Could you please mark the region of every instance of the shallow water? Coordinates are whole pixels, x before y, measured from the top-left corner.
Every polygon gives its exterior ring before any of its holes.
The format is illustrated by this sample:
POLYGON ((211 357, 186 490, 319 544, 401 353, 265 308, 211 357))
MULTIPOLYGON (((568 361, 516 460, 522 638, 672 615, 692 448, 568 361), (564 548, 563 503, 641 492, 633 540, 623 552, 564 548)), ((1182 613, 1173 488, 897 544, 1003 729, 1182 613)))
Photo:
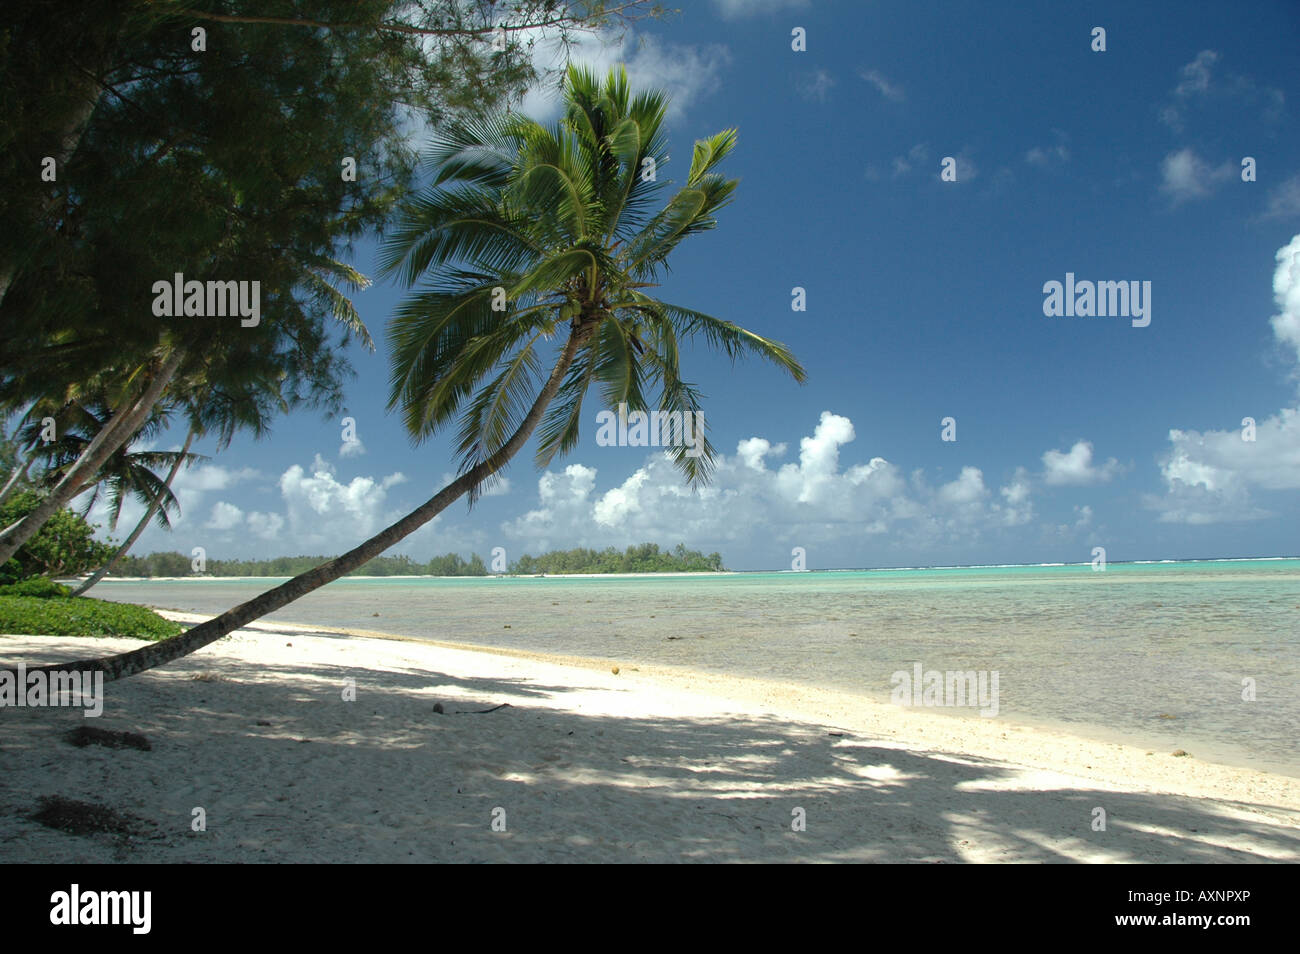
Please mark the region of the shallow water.
MULTIPOLYGON (((702 577, 571 579, 341 579, 268 618, 534 651, 604 658, 626 665, 644 662, 826 687, 889 700, 892 674, 914 668, 998 672, 998 719, 1048 725, 1096 738, 1130 742, 1163 753, 1182 748, 1196 757, 1300 776, 1300 559, 1110 565, 1099 573, 1087 565, 743 574, 702 577), (1243 701, 1243 679, 1254 679, 1256 701, 1243 701)), ((271 580, 103 582, 92 595, 214 615, 281 582, 271 580)), ((976 708, 944 708, 941 713, 979 718, 976 708)))

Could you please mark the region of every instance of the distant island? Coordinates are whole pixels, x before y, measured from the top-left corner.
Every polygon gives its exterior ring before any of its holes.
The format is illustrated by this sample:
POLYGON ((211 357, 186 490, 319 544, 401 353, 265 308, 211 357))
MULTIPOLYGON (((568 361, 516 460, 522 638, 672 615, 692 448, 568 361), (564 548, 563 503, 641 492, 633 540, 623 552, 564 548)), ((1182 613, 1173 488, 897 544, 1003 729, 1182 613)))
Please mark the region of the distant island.
MULTIPOLYGON (((620 552, 612 546, 602 550, 583 548, 551 551, 536 557, 526 554, 494 570, 475 552, 468 561, 457 553, 435 556, 423 564, 406 555, 378 557, 347 575, 362 576, 445 576, 605 574, 691 572, 723 572, 722 556, 716 552, 706 555, 679 544, 672 550, 662 549, 655 543, 642 543, 620 552)), ((120 560, 112 575, 119 577, 180 577, 189 576, 268 577, 295 576, 330 560, 331 556, 288 556, 256 560, 236 560, 206 559, 202 571, 196 572, 191 557, 179 552, 154 552, 145 556, 127 556, 120 560)))

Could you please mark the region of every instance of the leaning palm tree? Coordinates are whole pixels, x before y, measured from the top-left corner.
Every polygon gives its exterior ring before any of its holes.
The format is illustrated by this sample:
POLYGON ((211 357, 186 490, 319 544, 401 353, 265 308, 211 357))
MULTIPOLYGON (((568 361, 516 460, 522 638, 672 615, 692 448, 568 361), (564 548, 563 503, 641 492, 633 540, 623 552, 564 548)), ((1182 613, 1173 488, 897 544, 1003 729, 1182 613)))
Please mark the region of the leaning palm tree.
MULTIPOLYGON (((125 500, 130 496, 148 507, 159 500, 156 520, 163 529, 170 528, 169 514, 180 506, 169 488, 170 481, 161 479, 155 471, 160 468, 193 462, 198 456, 188 453, 188 444, 182 452, 135 450, 126 443, 111 455, 96 474, 81 485, 83 518, 103 497, 107 503, 110 529, 116 529, 125 500)), ((40 438, 40 422, 29 423, 21 433, 31 456, 43 469, 39 482, 47 489, 57 484, 82 456, 86 447, 112 416, 112 409, 101 400, 69 402, 55 414, 57 439, 47 444, 40 438)), ((131 439, 131 443, 154 438, 167 422, 164 409, 157 409, 131 439)))
POLYGON ((167 474, 154 494, 144 513, 132 531, 109 559, 73 590, 72 596, 82 596, 110 573, 117 564, 130 550, 151 522, 156 519, 164 529, 170 529, 170 522, 166 515, 165 504, 169 501, 175 502, 175 498, 170 488, 182 465, 191 462, 197 455, 188 454, 197 432, 191 428, 179 453, 174 458, 167 474))
MULTIPOLYGON (((738 184, 714 171, 736 143, 731 130, 697 142, 685 182, 657 212, 652 204, 664 185, 645 173, 666 155, 662 127, 667 98, 656 91, 633 96, 624 70, 612 71, 603 83, 587 71, 572 67, 567 74, 565 114, 552 128, 513 116, 458 125, 437 142, 432 156, 437 172, 429 189, 409 203, 385 244, 382 268, 420 289, 400 308, 388 332, 392 348, 391 400, 413 438, 420 441, 456 423, 461 464, 457 478, 409 514, 355 548, 169 640, 117 656, 65 665, 120 678, 177 659, 359 567, 425 524, 463 495, 474 496, 539 431, 535 458, 541 466, 577 444, 583 398, 594 384, 605 402, 645 410, 647 390, 657 388, 662 411, 698 411, 700 395, 679 375, 680 344, 699 336, 733 358, 756 354, 802 381, 804 370, 786 347, 722 320, 648 295, 666 271, 668 257, 685 237, 710 229, 738 184)), ((698 456, 679 446, 674 458, 691 484, 708 480, 714 449, 705 441, 698 456)))

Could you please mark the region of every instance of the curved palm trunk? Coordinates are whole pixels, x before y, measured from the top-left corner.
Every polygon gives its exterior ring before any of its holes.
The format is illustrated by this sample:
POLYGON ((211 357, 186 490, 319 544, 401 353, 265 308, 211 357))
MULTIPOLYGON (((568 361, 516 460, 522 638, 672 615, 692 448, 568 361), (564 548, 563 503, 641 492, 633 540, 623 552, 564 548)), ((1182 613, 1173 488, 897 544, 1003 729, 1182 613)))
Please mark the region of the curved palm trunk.
POLYGON ((163 485, 155 495, 149 507, 132 532, 110 560, 73 591, 72 596, 81 596, 108 574, 117 563, 130 549, 138 539, 160 508, 164 497, 186 457, 196 433, 191 428, 179 455, 173 463, 163 485))
POLYGON ((9 498, 19 484, 26 476, 33 462, 33 458, 29 457, 25 463, 16 464, 13 469, 10 477, 1 491, 0 489, 0 505, 9 498))
POLYGON ((184 355, 183 349, 174 348, 141 397, 134 403, 125 403, 87 446, 81 456, 34 511, 0 532, 0 566, 8 561, 24 543, 37 533, 47 520, 80 493, 110 457, 136 433, 176 372, 184 355))
POLYGON ((244 625, 282 607, 360 567, 430 521, 454 501, 505 465, 525 445, 560 386, 578 351, 594 331, 597 320, 574 320, 570 335, 552 373, 516 432, 497 452, 448 485, 414 511, 350 551, 295 578, 188 630, 182 635, 118 655, 39 667, 28 667, 26 672, 61 671, 102 672, 109 681, 134 675, 197 651, 244 625))

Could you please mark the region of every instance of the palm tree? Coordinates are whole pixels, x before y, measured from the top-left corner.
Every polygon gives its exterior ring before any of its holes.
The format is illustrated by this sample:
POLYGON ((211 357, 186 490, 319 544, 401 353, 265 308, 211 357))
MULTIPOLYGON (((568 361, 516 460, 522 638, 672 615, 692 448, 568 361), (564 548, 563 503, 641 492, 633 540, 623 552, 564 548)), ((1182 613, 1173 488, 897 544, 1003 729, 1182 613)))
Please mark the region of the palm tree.
MULTIPOLYGON (((432 158, 438 171, 430 188, 407 205, 385 247, 383 269, 411 284, 428 283, 400 308, 388 334, 393 349, 390 406, 401 410, 405 426, 418 442, 456 422, 461 463, 459 476, 418 508, 354 549, 173 638, 118 656, 61 665, 123 678, 186 655, 356 569, 421 527, 464 494, 471 497, 521 450, 540 425, 536 456, 539 466, 577 445, 582 402, 590 385, 597 384, 604 402, 644 410, 646 386, 657 386, 663 411, 697 411, 700 395, 679 376, 680 342, 700 336, 733 358, 757 354, 801 382, 806 374, 787 348, 726 321, 646 295, 667 269, 667 257, 685 237, 711 229, 738 184, 714 171, 736 143, 732 129, 696 142, 686 182, 657 213, 651 205, 664 185, 643 174, 644 160, 666 155, 662 126, 667 98, 656 91, 632 96, 625 71, 613 69, 603 84, 588 71, 571 66, 565 83, 566 113, 553 128, 512 116, 456 125, 436 143, 432 158), (554 340, 550 371, 544 377, 541 350, 554 340)), ((674 459, 692 484, 709 478, 714 448, 706 441, 699 457, 680 446, 674 459)))
MULTIPOLYGON (((188 453, 188 444, 182 452, 130 450, 130 443, 155 437, 165 424, 165 414, 157 410, 130 440, 111 455, 96 475, 81 485, 80 494, 85 495, 82 510, 83 519, 104 494, 108 497, 110 529, 115 529, 125 500, 129 495, 149 507, 156 499, 161 504, 156 516, 161 527, 170 528, 169 513, 180 506, 165 481, 159 478, 155 469, 192 462, 197 456, 188 453)), ((113 412, 101 401, 71 402, 55 416, 58 439, 46 445, 40 440, 40 423, 29 423, 22 433, 24 443, 31 448, 30 457, 44 466, 39 482, 47 487, 56 485, 83 454, 86 445, 102 430, 113 412)))
POLYGON ((93 573, 72 592, 73 597, 83 595, 107 575, 136 542, 150 523, 156 518, 164 528, 170 528, 170 522, 166 515, 167 502, 176 503, 170 488, 181 466, 197 457, 188 453, 197 432, 191 428, 179 453, 175 455, 168 473, 154 494, 145 512, 132 531, 109 560, 93 573))

